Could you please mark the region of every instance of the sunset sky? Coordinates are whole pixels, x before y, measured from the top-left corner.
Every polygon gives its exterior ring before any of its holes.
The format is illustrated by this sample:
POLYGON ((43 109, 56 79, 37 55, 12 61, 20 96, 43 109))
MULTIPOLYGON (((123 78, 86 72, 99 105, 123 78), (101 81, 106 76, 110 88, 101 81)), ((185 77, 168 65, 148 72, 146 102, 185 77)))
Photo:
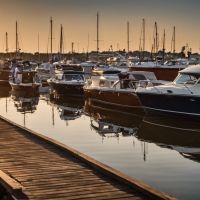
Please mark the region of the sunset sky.
POLYGON ((98 10, 100 14, 100 51, 104 50, 108 50, 111 44, 116 51, 117 46, 121 49, 127 48, 126 39, 126 22, 130 21, 130 50, 137 50, 139 46, 139 41, 141 29, 142 17, 146 19, 146 49, 150 50, 153 40, 153 30, 154 22, 157 21, 160 39, 164 28, 166 29, 166 48, 170 52, 173 26, 176 26, 176 51, 180 51, 181 47, 188 43, 193 52, 199 52, 200 44, 200 0, 0 0, 0 49, 1 52, 5 52, 5 32, 8 31, 9 45, 9 51, 15 51, 15 22, 17 19, 19 26, 19 43, 22 51, 29 52, 36 52, 38 48, 37 40, 39 32, 40 44, 40 52, 47 52, 47 46, 50 49, 49 35, 50 31, 50 26, 49 22, 51 15, 53 19, 53 51, 58 52, 60 24, 63 24, 64 30, 64 51, 67 52, 71 50, 71 42, 74 42, 75 51, 81 52, 87 49, 88 39, 89 34, 89 51, 96 49, 96 14, 98 10))

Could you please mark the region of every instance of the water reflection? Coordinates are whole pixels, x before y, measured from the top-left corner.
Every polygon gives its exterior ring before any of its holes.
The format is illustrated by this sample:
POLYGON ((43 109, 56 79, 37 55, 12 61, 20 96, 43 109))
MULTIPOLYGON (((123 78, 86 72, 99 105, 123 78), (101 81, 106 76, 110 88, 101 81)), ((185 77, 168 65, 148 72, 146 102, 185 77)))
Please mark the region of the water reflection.
POLYGON ((9 97, 10 95, 11 88, 9 87, 0 86, 0 98, 9 97))
MULTIPOLYGON (((84 99, 81 98, 71 97, 63 95, 54 94, 50 94, 50 102, 52 106, 52 108, 56 107, 56 108, 59 113, 60 119, 63 120, 67 121, 70 120, 74 120, 80 117, 81 117, 82 113, 83 113, 84 99)), ((54 112, 54 111, 55 110, 51 111, 54 112)))
POLYGON ((137 133, 137 137, 141 140, 148 142, 152 142, 156 144, 161 147, 171 149, 176 151, 186 158, 199 162, 200 162, 200 138, 199 119, 194 119, 188 122, 188 118, 179 118, 171 116, 170 117, 166 115, 161 114, 157 115, 146 115, 143 120, 137 133))
POLYGON ((39 93, 35 93, 24 91, 13 91, 12 89, 11 93, 11 97, 14 102, 15 108, 16 106, 17 112, 18 112, 22 113, 24 116, 24 127, 26 124, 26 114, 29 113, 34 113, 36 111, 39 100, 39 93))
POLYGON ((90 116, 90 124, 91 128, 97 132, 100 136, 104 137, 108 137, 131 136, 135 134, 142 119, 142 116, 136 115, 133 113, 129 113, 123 112, 123 114, 119 111, 111 109, 106 109, 102 107, 94 106, 88 98, 85 102, 84 110, 85 114, 86 115, 90 116))
POLYGON ((199 152, 200 145, 199 120, 178 119, 172 116, 135 115, 135 112, 127 113, 120 110, 116 110, 109 108, 95 106, 91 104, 90 100, 85 101, 85 105, 83 99, 60 96, 52 96, 51 94, 43 92, 36 96, 25 93, 12 93, 9 99, 9 89, 0 89, 0 115, 1 115, 17 123, 72 147, 106 164, 123 172, 128 175, 144 181, 158 189, 172 194, 181 199, 198 199, 199 195, 199 187, 200 182, 199 175, 200 167, 199 163, 200 159, 199 152))

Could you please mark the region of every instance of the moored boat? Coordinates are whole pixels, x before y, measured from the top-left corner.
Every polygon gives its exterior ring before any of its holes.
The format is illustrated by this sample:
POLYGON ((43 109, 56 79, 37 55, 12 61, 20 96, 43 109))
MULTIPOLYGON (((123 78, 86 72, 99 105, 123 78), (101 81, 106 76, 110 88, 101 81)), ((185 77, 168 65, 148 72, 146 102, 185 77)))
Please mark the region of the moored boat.
POLYGON ((148 71, 153 72, 158 80, 160 80, 173 81, 178 74, 179 71, 189 66, 189 61, 186 59, 178 59, 176 60, 171 60, 167 61, 163 64, 154 61, 148 62, 140 62, 135 64, 133 63, 129 65, 129 71, 148 71))
POLYGON ((55 69, 55 76, 47 80, 47 81, 51 88, 53 92, 55 92, 59 94, 61 94, 69 96, 77 96, 82 97, 83 95, 83 86, 85 85, 85 81, 83 69, 80 65, 68 64, 70 65, 62 64, 56 64, 55 69))
POLYGON ((36 68, 37 75, 43 87, 48 85, 47 81, 50 77, 51 79, 52 74, 51 73, 52 64, 50 63, 43 63, 38 66, 36 68))
POLYGON ((22 63, 24 64, 18 64, 14 71, 14 75, 12 76, 12 80, 9 81, 10 84, 12 88, 12 90, 19 91, 36 92, 38 92, 38 89, 40 85, 41 85, 37 79, 36 75, 36 71, 34 70, 32 70, 31 65, 30 67, 29 63, 27 67, 26 63, 22 63))
POLYGON ((173 82, 163 85, 143 88, 139 87, 137 90, 137 94, 139 97, 142 104, 147 112, 161 112, 175 114, 185 116, 194 116, 192 117, 200 116, 200 64, 195 66, 190 66, 185 69, 180 71, 178 76, 173 82))
POLYGON ((140 83, 141 80, 150 80, 155 84, 161 84, 161 82, 157 80, 154 74, 155 73, 149 72, 138 71, 136 72, 126 72, 118 74, 118 80, 114 82, 115 83, 110 86, 104 87, 91 87, 89 86, 84 88, 85 93, 87 98, 90 98, 91 102, 99 106, 106 107, 108 108, 121 110, 123 112, 129 112, 137 114, 141 114, 143 113, 143 109, 141 104, 135 92, 136 89, 140 83))
POLYGON ((2 61, 1 59, 0 64, 0 86, 10 86, 9 83, 10 73, 11 75, 10 63, 7 61, 2 61))

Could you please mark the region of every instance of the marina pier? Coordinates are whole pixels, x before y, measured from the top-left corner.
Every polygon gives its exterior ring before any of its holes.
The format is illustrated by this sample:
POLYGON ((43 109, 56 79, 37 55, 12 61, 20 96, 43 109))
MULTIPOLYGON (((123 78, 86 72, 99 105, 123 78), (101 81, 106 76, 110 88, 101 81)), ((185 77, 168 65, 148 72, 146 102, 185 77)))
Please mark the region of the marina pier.
POLYGON ((174 199, 166 194, 158 191, 143 183, 130 177, 79 152, 54 140, 30 130, 14 123, 1 116, 0 123, 0 157, 0 182, 7 192, 14 199, 97 199, 174 199))

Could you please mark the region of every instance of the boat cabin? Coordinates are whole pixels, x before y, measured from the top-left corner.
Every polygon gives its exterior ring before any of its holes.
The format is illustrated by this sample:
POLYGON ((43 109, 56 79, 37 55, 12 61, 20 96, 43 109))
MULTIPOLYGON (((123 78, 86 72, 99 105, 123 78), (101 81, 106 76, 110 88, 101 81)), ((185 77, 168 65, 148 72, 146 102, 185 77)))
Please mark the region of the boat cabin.
POLYGON ((118 80, 119 80, 118 74, 122 71, 112 68, 109 69, 96 69, 92 71, 92 75, 90 79, 88 80, 87 85, 89 87, 110 87, 118 80))
POLYGON ((135 71, 133 72, 123 72, 119 74, 118 73, 119 79, 119 81, 115 82, 116 83, 112 86, 119 89, 127 89, 129 88, 136 89, 139 84, 140 81, 144 81, 144 84, 146 80, 149 81, 157 81, 155 74, 153 72, 141 71, 135 71))
POLYGON ((84 74, 83 72, 79 71, 74 71, 68 70, 70 71, 65 71, 58 73, 55 74, 55 79, 59 81, 64 81, 71 82, 78 81, 82 82, 80 81, 85 81, 84 74))
POLYGON ((15 77, 14 78, 14 82, 18 84, 23 83, 32 83, 36 82, 36 76, 35 76, 37 72, 35 71, 19 70, 19 72, 17 72, 15 77))

